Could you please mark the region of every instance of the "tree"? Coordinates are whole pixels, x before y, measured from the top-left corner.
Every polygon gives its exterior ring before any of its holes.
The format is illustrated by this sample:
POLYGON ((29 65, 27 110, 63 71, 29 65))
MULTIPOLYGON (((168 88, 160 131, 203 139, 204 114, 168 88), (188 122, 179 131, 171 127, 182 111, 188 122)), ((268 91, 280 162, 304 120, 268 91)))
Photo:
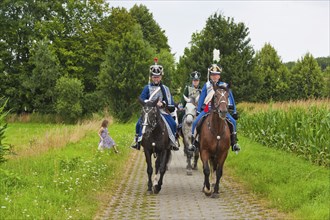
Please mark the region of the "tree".
POLYGON ((295 99, 319 98, 325 93, 325 83, 323 79, 321 70, 317 62, 311 54, 307 53, 302 59, 297 61, 296 65, 292 68, 292 78, 290 87, 292 94, 292 98, 295 99))
POLYGON ((23 84, 27 89, 30 92, 26 94, 28 100, 31 100, 32 106, 28 111, 36 111, 42 113, 55 113, 54 105, 55 87, 57 79, 61 76, 59 62, 56 56, 52 50, 47 40, 43 40, 35 43, 35 48, 31 50, 30 64, 34 67, 31 74, 29 74, 26 80, 23 84))
POLYGON ((149 74, 148 70, 150 65, 150 60, 153 56, 154 52, 149 43, 144 40, 140 25, 136 24, 127 32, 123 35, 122 39, 118 41, 114 40, 109 41, 108 48, 105 56, 105 60, 102 64, 99 79, 99 88, 104 96, 108 101, 110 110, 113 116, 121 121, 128 121, 138 108, 137 99, 143 87, 148 81, 149 74))
POLYGON ((328 65, 324 71, 324 78, 325 84, 324 97, 330 98, 330 64, 329 67, 328 65))
POLYGON ((57 91, 56 100, 56 112, 63 118, 65 122, 72 123, 76 122, 79 118, 81 116, 82 112, 81 100, 83 96, 83 86, 80 80, 74 78, 62 77, 57 80, 56 87, 56 93, 57 91))
POLYGON ((138 5, 136 4, 130 9, 130 13, 135 20, 141 25, 142 30, 144 39, 148 41, 152 47, 156 48, 156 51, 159 53, 161 49, 165 49, 170 52, 170 48, 168 44, 168 40, 165 34, 165 31, 161 29, 161 28, 158 23, 154 20, 153 15, 146 6, 142 5, 138 5))
MULTIPOLYGON (((257 91, 260 84, 258 78, 253 71, 254 61, 253 59, 254 51, 250 43, 248 28, 242 23, 235 23, 233 18, 227 18, 220 14, 215 13, 207 19, 206 25, 200 33, 193 33, 190 48, 186 48, 183 56, 180 60, 178 67, 178 73, 175 75, 186 75, 187 80, 190 72, 195 70, 201 72, 203 81, 203 79, 207 80, 207 69, 213 62, 213 49, 219 49, 221 52, 221 58, 220 63, 223 68, 222 80, 231 84, 231 87, 235 96, 236 101, 254 101, 254 95, 257 91), (182 71, 186 71, 189 70, 189 72, 179 72, 182 71)), ((181 88, 185 88, 183 84, 181 88)))
POLYGON ((280 58, 277 54, 276 50, 269 44, 265 44, 263 48, 257 53, 255 59, 256 59, 255 72, 259 77, 262 81, 262 84, 259 91, 260 91, 258 99, 262 101, 266 102, 270 100, 279 101, 283 101, 288 100, 290 96, 289 87, 289 72, 285 65, 281 62, 280 58))

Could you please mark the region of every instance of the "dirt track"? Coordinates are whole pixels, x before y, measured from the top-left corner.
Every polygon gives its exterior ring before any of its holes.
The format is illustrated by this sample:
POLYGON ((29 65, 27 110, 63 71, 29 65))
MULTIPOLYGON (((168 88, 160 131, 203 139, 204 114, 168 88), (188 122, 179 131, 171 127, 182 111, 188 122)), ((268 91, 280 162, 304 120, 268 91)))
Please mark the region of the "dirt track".
POLYGON ((96 219, 197 219, 283 219, 286 217, 274 210, 270 210, 264 207, 250 194, 237 184, 225 173, 220 182, 220 198, 214 199, 205 196, 201 191, 203 183, 203 176, 201 167, 190 176, 186 175, 186 161, 181 148, 179 152, 172 152, 172 160, 168 170, 165 175, 163 187, 158 195, 146 195, 147 181, 146 165, 143 152, 139 151, 135 151, 132 161, 127 170, 131 171, 126 175, 127 179, 122 181, 115 195, 105 209, 102 215, 96 219))

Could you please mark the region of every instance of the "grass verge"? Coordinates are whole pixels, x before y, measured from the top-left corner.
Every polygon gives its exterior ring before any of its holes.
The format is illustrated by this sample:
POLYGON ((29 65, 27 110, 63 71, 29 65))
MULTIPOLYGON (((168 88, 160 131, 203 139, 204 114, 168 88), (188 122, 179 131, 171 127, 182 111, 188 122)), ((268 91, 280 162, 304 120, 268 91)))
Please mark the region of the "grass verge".
POLYGON ((98 139, 97 130, 88 132, 86 136, 76 143, 70 143, 61 148, 51 148, 42 154, 38 154, 27 157, 20 157, 14 160, 10 160, 6 163, 0 165, 0 207, 1 219, 92 219, 102 205, 108 201, 113 187, 122 175, 131 152, 128 147, 132 140, 134 124, 114 124, 109 127, 110 134, 117 143, 120 153, 116 154, 112 151, 103 152, 103 153, 97 151, 98 139), (108 193, 109 196, 100 200, 99 195, 108 193))
POLYGON ((300 219, 330 219, 330 201, 329 182, 330 170, 324 167, 314 165, 307 161, 294 155, 278 150, 272 148, 268 148, 241 136, 239 142, 242 147, 242 151, 237 155, 230 153, 226 163, 226 168, 233 177, 259 196, 269 201, 269 206, 290 214, 295 218, 300 219))

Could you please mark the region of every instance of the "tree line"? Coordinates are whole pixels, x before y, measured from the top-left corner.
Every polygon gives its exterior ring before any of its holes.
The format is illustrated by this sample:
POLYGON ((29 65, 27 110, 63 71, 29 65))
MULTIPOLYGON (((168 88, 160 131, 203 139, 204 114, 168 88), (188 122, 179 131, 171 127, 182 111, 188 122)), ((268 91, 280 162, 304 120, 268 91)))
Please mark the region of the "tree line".
POLYGON ((202 31, 192 33, 190 45, 184 50, 184 54, 176 64, 165 32, 154 19, 152 14, 145 5, 135 5, 129 10, 120 7, 114 8, 103 0, 82 0, 78 1, 66 0, 53 1, 15 0, 3 0, 0 4, 0 94, 7 102, 6 108, 17 114, 23 113, 60 114, 67 122, 74 122, 80 117, 108 109, 114 117, 122 121, 126 121, 139 111, 137 99, 143 87, 149 80, 149 67, 153 62, 154 56, 158 58, 165 71, 164 83, 170 87, 176 100, 179 100, 185 85, 189 82, 189 72, 198 71, 202 73, 202 80, 206 80, 207 69, 212 62, 212 52, 214 48, 221 50, 220 64, 224 70, 222 76, 223 80, 229 83, 235 95, 236 101, 266 102, 270 100, 279 101, 298 99, 329 97, 330 57, 316 59, 310 54, 305 55, 295 62, 283 64, 275 49, 268 43, 259 51, 255 51, 250 43, 248 27, 242 22, 236 23, 233 18, 216 13, 209 17, 202 31))

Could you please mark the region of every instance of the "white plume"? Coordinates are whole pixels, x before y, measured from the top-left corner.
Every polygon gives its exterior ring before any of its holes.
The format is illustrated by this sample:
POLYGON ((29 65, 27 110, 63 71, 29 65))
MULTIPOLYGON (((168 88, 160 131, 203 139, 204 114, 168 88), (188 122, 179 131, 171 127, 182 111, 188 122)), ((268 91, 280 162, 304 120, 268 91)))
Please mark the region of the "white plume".
POLYGON ((214 49, 213 52, 213 61, 219 62, 220 60, 220 50, 216 49, 214 49))

